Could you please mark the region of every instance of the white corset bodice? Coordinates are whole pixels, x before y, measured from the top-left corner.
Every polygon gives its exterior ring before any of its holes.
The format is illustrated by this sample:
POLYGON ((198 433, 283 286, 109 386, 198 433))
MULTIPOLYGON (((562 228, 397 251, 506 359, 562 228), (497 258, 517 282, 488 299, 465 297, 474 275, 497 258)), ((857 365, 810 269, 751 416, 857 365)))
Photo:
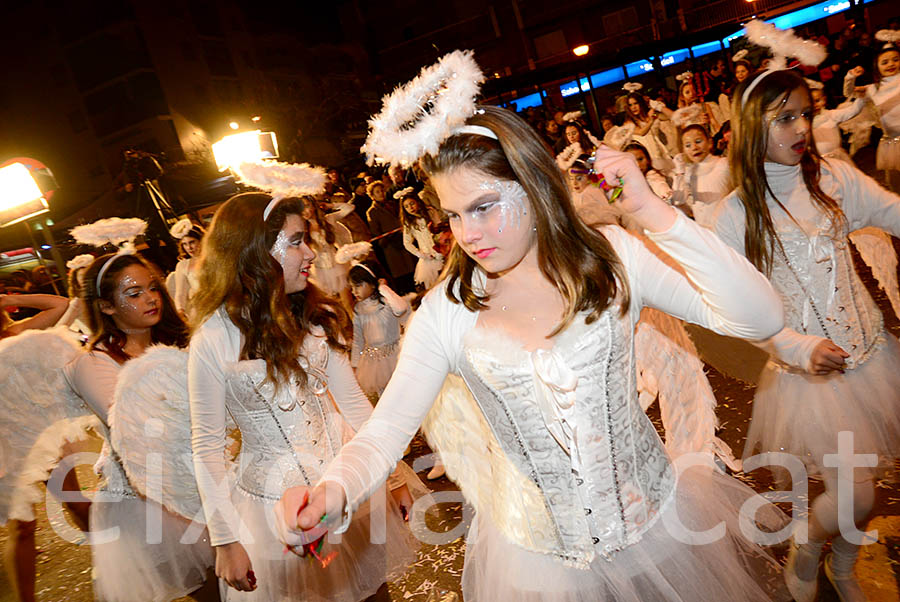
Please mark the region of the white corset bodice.
POLYGON ((805 224, 803 229, 785 219, 777 220, 776 227, 784 253, 776 247, 773 262, 771 282, 783 297, 786 326, 800 333, 815 335, 829 339, 850 354, 847 364, 851 369, 865 360, 883 336, 883 319, 880 311, 857 275, 854 267, 846 233, 832 235, 829 219, 823 215, 818 224, 805 224))
POLYGON ((329 357, 325 338, 307 336, 300 359, 309 379, 305 386, 294 383, 283 385, 277 390, 274 384, 265 380, 266 368, 264 360, 242 360, 228 366, 225 373, 226 388, 225 405, 241 432, 242 442, 238 465, 237 485, 244 492, 267 499, 279 499, 285 487, 296 485, 313 485, 318 481, 327 466, 341 448, 346 432, 346 424, 331 399, 324 372, 329 357))
MULTIPOLYGON (((597 553, 609 558, 615 551, 638 541, 657 516, 673 489, 674 475, 660 439, 637 403, 633 362, 633 341, 627 321, 607 310, 594 324, 586 325, 581 318, 557 338, 553 349, 528 352, 501 334, 476 328, 465 337, 464 359, 458 368, 510 462, 539 489, 544 506, 522 513, 531 524, 521 545, 561 557, 564 561, 580 566, 591 562, 597 553)), ((505 495, 501 490, 488 495, 505 495)))

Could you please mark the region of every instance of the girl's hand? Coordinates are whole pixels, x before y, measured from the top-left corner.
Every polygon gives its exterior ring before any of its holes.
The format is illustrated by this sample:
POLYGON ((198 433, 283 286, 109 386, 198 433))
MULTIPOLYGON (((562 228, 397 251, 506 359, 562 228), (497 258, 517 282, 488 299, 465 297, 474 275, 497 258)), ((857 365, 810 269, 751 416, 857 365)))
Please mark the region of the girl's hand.
POLYGON ((864 68, 862 66, 858 66, 853 68, 848 71, 848 75, 849 75, 855 78, 858 77, 862 76, 864 72, 864 68))
POLYGON ((275 507, 276 523, 279 538, 293 553, 303 555, 303 545, 321 537, 325 530, 322 520, 325 515, 333 519, 342 516, 345 502, 343 487, 332 482, 326 481, 313 488, 302 486, 287 489, 275 507), (303 533, 315 529, 314 533, 303 533))
POLYGON ((809 361, 810 373, 817 375, 825 375, 833 371, 838 371, 843 372, 845 365, 845 360, 850 355, 831 341, 827 339, 824 339, 817 344, 812 353, 809 361))
MULTIPOLYGON (((677 217, 677 212, 654 194, 649 186, 632 153, 616 151, 602 144, 601 148, 596 151, 594 168, 595 172, 601 174, 610 186, 622 186, 622 193, 614 202, 640 226, 652 232, 659 232, 668 229, 677 217)), ((612 198, 611 194, 607 193, 608 198, 612 198)))
POLYGON ((400 508, 403 515, 403 520, 409 522, 409 513, 414 502, 407 486, 403 485, 397 489, 391 490, 391 495, 400 508))
POLYGON ((215 547, 216 555, 215 573, 218 578, 222 579, 231 587, 239 591, 254 591, 256 587, 256 580, 249 557, 244 547, 238 541, 215 547))

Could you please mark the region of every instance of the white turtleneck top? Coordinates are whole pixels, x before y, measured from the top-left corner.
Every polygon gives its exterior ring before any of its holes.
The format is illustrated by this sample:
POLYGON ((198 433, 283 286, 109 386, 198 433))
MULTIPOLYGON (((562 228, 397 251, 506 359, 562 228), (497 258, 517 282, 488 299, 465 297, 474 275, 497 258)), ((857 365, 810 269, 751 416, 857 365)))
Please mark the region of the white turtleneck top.
MULTIPOLYGON (((872 179, 847 162, 825 160, 822 164, 820 186, 824 193, 837 201, 846 217, 848 227, 834 235, 828 217, 814 202, 803 180, 800 165, 788 166, 766 162, 765 169, 768 184, 781 205, 771 196, 767 194, 767 205, 785 253, 775 246, 770 281, 782 296, 787 325, 779 334, 760 345, 780 363, 794 369, 808 370, 811 353, 823 338, 830 339, 849 353, 848 368, 862 363, 883 329, 882 316, 855 272, 847 241, 849 232, 868 226, 877 226, 896 236, 900 235, 900 197, 884 189, 872 179)), ((744 244, 746 225, 745 210, 735 190, 720 203, 713 218, 713 228, 725 243, 746 256, 744 244)))

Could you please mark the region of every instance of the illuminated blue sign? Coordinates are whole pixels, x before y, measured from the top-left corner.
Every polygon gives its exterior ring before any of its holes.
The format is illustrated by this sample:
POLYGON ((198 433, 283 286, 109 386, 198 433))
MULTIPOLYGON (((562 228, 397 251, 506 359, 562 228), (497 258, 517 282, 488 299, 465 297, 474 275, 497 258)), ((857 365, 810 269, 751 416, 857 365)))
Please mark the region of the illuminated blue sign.
POLYGON ((670 66, 684 61, 691 57, 688 49, 682 49, 680 50, 672 51, 664 54, 661 58, 660 62, 662 67, 670 66))
POLYGON ((625 69, 628 77, 634 77, 654 70, 652 63, 647 60, 643 60, 630 63, 625 65, 625 69))
POLYGON ((717 41, 709 42, 692 47, 691 50, 695 58, 704 56, 721 50, 721 45, 718 40, 717 41))
POLYGON ((590 75, 590 82, 593 87, 596 88, 622 81, 625 79, 625 75, 621 67, 616 67, 618 68, 611 69, 590 75))
MULTIPOLYGON (((781 29, 795 28, 806 24, 844 11, 850 8, 851 4, 850 0, 832 0, 823 2, 767 20, 767 22, 772 24, 781 29)), ((743 29, 723 40, 724 46, 729 47, 731 42, 745 34, 743 29)), ((863 3, 868 3, 873 0, 863 0, 863 3)))
POLYGON ((540 93, 533 93, 510 101, 510 104, 514 104, 517 112, 527 108, 541 106, 542 104, 542 99, 540 93))
MULTIPOLYGON (((579 92, 579 88, 575 80, 572 81, 560 86, 561 95, 564 97, 570 96, 579 92)), ((587 78, 580 78, 580 86, 582 91, 590 91, 590 85, 587 78)))

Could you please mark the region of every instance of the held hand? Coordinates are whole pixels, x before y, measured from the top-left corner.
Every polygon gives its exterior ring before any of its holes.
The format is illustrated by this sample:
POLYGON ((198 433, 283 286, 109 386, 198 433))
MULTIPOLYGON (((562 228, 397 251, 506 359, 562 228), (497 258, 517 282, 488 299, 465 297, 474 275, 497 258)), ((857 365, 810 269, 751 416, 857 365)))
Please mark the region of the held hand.
POLYGON ((215 571, 217 576, 222 579, 231 587, 239 591, 254 591, 256 587, 256 579, 253 573, 249 557, 244 547, 238 541, 215 547, 216 555, 215 571))
POLYGON ((828 339, 824 339, 817 344, 812 353, 810 359, 810 373, 818 375, 825 375, 833 371, 838 371, 843 372, 845 365, 845 359, 849 357, 849 354, 828 339))
POLYGON ((322 521, 325 516, 329 517, 331 522, 342 515, 345 502, 343 488, 331 482, 325 482, 314 488, 304 487, 295 487, 287 489, 275 508, 276 522, 279 538, 291 551, 298 555, 303 555, 303 546, 321 537, 327 529, 322 521))

